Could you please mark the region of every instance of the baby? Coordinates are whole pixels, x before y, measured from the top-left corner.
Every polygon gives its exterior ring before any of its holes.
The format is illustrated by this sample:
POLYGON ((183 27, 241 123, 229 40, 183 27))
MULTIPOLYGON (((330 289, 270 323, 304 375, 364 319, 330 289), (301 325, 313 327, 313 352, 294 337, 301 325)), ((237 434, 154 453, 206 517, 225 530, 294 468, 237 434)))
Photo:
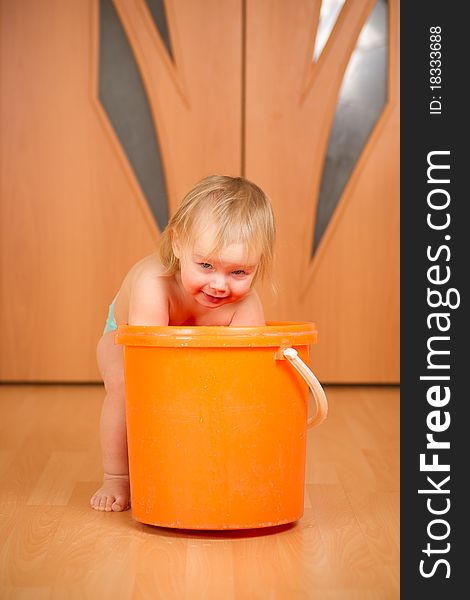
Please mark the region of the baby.
POLYGON ((123 353, 122 347, 114 343, 114 333, 119 324, 159 326, 177 325, 259 326, 265 324, 263 310, 259 297, 253 288, 254 283, 270 274, 272 263, 275 234, 273 211, 269 201, 261 189, 242 177, 210 176, 199 182, 186 196, 162 234, 158 251, 135 264, 128 273, 110 307, 105 329, 97 348, 98 365, 104 382, 106 393, 101 413, 100 428, 104 474, 103 486, 92 496, 90 503, 94 509, 104 511, 122 511, 129 507, 129 479, 126 428, 123 353))

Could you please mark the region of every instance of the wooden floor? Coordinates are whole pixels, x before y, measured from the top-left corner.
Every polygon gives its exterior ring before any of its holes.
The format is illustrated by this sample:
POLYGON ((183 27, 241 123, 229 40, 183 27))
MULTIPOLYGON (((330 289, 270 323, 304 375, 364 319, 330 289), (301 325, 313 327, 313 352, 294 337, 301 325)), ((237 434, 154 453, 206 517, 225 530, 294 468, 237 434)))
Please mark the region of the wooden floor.
POLYGON ((309 433, 304 516, 295 524, 282 527, 233 532, 203 532, 167 529, 143 525, 133 520, 130 511, 118 514, 96 512, 88 507, 89 498, 99 484, 101 474, 98 427, 103 392, 101 386, 36 386, 0 385, 0 596, 1 600, 84 599, 245 599, 250 600, 331 599, 358 600, 399 598, 399 389, 395 387, 326 387, 330 405, 329 419, 309 433))

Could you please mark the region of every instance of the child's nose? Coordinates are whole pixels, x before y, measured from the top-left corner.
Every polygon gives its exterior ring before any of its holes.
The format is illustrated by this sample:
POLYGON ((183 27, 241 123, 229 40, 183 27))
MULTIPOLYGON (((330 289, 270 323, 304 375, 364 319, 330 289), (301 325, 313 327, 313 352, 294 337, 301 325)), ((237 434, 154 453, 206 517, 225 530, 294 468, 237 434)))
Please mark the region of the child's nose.
POLYGON ((214 274, 214 276, 211 281, 210 283, 210 287, 215 291, 220 292, 224 292, 226 289, 226 284, 225 277, 221 274, 214 274))

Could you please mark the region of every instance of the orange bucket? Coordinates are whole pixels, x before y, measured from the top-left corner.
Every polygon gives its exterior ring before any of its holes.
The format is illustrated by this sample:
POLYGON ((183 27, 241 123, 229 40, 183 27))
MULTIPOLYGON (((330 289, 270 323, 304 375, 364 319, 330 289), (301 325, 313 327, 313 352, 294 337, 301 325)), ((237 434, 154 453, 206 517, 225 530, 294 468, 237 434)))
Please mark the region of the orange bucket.
POLYGON ((272 526, 295 521, 303 515, 306 430, 326 418, 327 404, 322 388, 308 367, 309 347, 317 338, 314 323, 270 323, 265 327, 181 326, 154 327, 121 325, 116 335, 117 343, 124 345, 127 423, 132 515, 139 522, 167 527, 197 529, 236 529, 272 526), (316 405, 316 417, 307 419, 309 385, 312 390, 316 405))

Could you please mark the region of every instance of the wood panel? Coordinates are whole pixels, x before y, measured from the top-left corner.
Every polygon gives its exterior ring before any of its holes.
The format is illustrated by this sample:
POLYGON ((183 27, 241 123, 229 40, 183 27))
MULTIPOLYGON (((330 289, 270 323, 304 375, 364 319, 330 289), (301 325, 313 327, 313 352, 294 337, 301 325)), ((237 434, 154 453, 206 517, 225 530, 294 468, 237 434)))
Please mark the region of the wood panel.
POLYGON ((324 158, 344 73, 360 32, 374 5, 374 0, 347 0, 318 63, 312 63, 314 37, 319 16, 319 1, 299 0, 294 2, 251 0, 247 3, 246 122, 246 175, 266 190, 275 205, 278 226, 277 271, 279 295, 272 298, 266 289, 263 296, 270 316, 282 319, 315 321, 319 331, 319 343, 312 352, 315 371, 321 380, 333 382, 397 382, 399 377, 399 166, 398 158, 399 103, 398 54, 399 29, 398 0, 389 1, 389 80, 388 101, 358 161, 313 260, 311 254, 316 208, 324 158))
MULTIPOLYGON (((141 74, 160 143, 170 214, 183 194, 197 179, 210 173, 245 174, 264 188, 273 199, 278 223, 277 297, 262 289, 268 319, 315 320, 320 333, 320 344, 313 348, 315 371, 324 382, 398 381, 398 0, 390 0, 389 98, 386 106, 358 162, 313 261, 310 256, 318 191, 326 147, 344 71, 361 29, 374 4, 373 0, 348 0, 318 62, 312 63, 314 37, 320 12, 320 0, 297 0, 293 3, 258 0, 166 0, 165 7, 174 60, 168 55, 144 0, 114 0, 114 5, 141 74)), ((154 248, 159 232, 134 173, 98 97, 99 27, 98 0, 61 2, 1 0, 1 126, 0 323, 2 330, 0 372, 1 380, 83 381, 98 379, 94 347, 102 329, 108 305, 130 265, 154 248)))
MULTIPOLYGON (((153 251, 159 233, 130 165, 98 100, 97 86, 99 13, 97 0, 60 2, 24 0, 1 0, 1 136, 0 279, 1 307, 0 380, 80 381, 98 379, 94 348, 103 328, 108 305, 128 268, 141 257, 153 251)), ((176 62, 171 63, 143 0, 116 0, 115 4, 143 78, 159 136, 171 209, 193 182, 212 172, 235 174, 240 172, 241 32, 241 6, 239 0, 191 2, 187 0, 173 0, 166 3, 169 28, 176 62)))
POLYGON ((242 21, 240 0, 201 0, 197 2, 190 0, 170 0, 165 3, 168 24, 174 55, 174 63, 170 58, 157 32, 144 0, 115 0, 115 4, 125 28, 146 87, 162 150, 169 196, 170 213, 174 212, 179 201, 200 178, 215 173, 239 175, 241 167, 241 91, 242 21))
POLYGON ((143 525, 134 521, 129 511, 114 514, 92 511, 87 502, 100 483, 99 415, 103 392, 101 386, 55 386, 0 386, 0 596, 6 600, 22 598, 116 598, 123 600, 139 598, 192 599, 323 599, 371 600, 399 598, 399 390, 395 387, 327 387, 331 411, 326 422, 307 434, 307 461, 305 481, 305 513, 294 525, 262 529, 225 532, 180 530, 143 525))

